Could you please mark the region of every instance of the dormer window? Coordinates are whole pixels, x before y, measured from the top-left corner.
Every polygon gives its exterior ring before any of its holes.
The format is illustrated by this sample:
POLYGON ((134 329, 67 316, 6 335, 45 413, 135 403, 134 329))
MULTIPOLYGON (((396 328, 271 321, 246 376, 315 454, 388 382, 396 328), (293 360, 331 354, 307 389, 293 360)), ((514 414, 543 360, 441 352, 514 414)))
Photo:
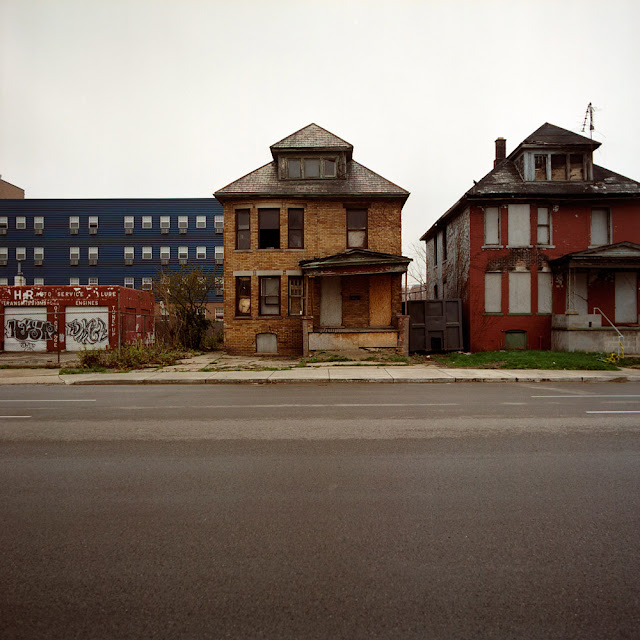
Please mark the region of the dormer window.
POLYGON ((581 181, 585 180, 585 163, 584 154, 580 153, 534 153, 534 181, 581 181))
POLYGON ((337 157, 307 157, 305 158, 287 158, 287 173, 289 179, 328 179, 337 177, 337 157))

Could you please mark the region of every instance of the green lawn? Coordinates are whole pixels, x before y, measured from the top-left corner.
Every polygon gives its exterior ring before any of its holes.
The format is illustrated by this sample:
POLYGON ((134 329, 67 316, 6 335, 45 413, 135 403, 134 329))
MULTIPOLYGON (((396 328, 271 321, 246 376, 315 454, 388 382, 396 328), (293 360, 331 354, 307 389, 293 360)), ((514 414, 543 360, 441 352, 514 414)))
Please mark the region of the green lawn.
MULTIPOLYGON (((484 368, 491 369, 548 369, 571 370, 619 370, 619 366, 607 360, 609 354, 584 352, 562 352, 529 350, 517 351, 504 351, 482 352, 470 354, 460 353, 439 354, 431 356, 431 361, 450 367, 484 368)), ((632 365, 622 360, 619 364, 623 366, 632 365)))

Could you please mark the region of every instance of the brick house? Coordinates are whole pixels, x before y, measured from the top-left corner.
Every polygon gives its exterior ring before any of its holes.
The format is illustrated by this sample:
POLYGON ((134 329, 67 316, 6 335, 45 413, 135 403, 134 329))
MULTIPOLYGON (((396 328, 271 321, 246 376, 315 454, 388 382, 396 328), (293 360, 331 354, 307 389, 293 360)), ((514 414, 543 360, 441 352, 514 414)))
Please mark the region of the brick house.
POLYGON ((497 139, 494 168, 470 189, 420 238, 426 242, 428 297, 461 297, 465 322, 465 345, 472 351, 512 348, 612 351, 622 342, 626 352, 640 353, 640 331, 638 325, 638 273, 640 269, 640 183, 593 164, 593 153, 601 143, 547 123, 528 137, 507 157, 505 139, 497 139))
POLYGON ((401 210, 410 193, 352 160, 353 146, 315 124, 311 124, 271 146, 272 161, 216 192, 215 197, 223 204, 225 260, 224 269, 225 294, 224 311, 225 347, 230 353, 243 354, 262 353, 301 354, 320 349, 336 350, 366 348, 405 349, 405 322, 401 311, 402 277, 410 260, 401 255, 401 210))

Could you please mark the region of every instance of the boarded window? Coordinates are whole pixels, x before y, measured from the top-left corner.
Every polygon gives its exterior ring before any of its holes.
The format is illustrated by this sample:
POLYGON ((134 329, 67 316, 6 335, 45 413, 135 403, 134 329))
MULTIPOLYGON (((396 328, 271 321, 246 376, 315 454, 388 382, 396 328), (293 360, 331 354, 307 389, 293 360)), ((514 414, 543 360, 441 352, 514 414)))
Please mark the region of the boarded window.
POLYGON ((509 313, 516 314, 526 314, 531 313, 531 276, 530 272, 509 272, 509 313))
POLYGON ((261 333, 256 335, 256 353, 277 353, 277 338, 276 334, 270 333, 261 333))
POLYGON ((251 316, 251 277, 247 276, 243 276, 241 277, 236 277, 236 316, 251 316))
POLYGON ((547 155, 534 155, 535 173, 535 181, 547 181, 547 155))
POLYGON ((530 244, 531 229, 530 222, 530 206, 527 204, 510 204, 508 207, 508 244, 512 247, 528 247, 530 244))
POLYGON ((489 272, 485 274, 485 313, 502 313, 501 282, 502 284, 502 273, 498 272, 489 272))
POLYGON ((549 272, 538 272, 538 313, 543 314, 552 314, 552 274, 549 272))
POLYGON ((569 180, 584 180, 583 159, 583 154, 570 154, 570 173, 569 180))
POLYGON ((567 179, 566 163, 567 161, 565 154, 551 154, 551 179, 554 181, 563 181, 567 179))
POLYGON ((301 178, 301 162, 299 158, 289 158, 287 162, 288 166, 288 178, 301 178))
POLYGON ((367 248, 368 213, 366 209, 349 209, 347 212, 347 248, 367 248))
POLYGON ((600 208, 593 208, 591 214, 591 246, 606 245, 610 243, 610 213, 608 209, 600 208))
POLYGON ((548 207, 538 207, 537 212, 537 245, 551 245, 551 235, 550 212, 548 207))
POLYGON ((484 244, 489 246, 494 245, 500 245, 500 211, 498 207, 486 207, 485 212, 485 240, 484 244))
POLYGON ((304 282, 303 277, 299 276, 294 277, 289 277, 288 281, 289 287, 289 315, 304 315, 304 282))
POLYGON ((260 315, 280 315, 280 277, 269 277, 260 277, 260 315))
POLYGON ((236 249, 250 249, 250 213, 249 209, 240 209, 235 211, 236 219, 236 249))
POLYGON ((258 209, 259 223, 259 249, 280 249, 280 210, 275 208, 258 209))
POLYGON ((303 248, 304 244, 304 209, 300 208, 290 208, 288 211, 288 247, 296 249, 303 248))

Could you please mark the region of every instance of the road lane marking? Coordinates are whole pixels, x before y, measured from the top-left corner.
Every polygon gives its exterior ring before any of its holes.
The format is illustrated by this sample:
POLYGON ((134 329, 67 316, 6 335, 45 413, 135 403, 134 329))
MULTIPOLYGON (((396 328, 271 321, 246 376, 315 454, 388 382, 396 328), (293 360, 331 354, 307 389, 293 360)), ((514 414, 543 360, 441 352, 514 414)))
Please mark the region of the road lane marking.
POLYGON ((133 410, 166 409, 184 409, 191 408, 206 409, 239 408, 243 409, 258 408, 311 408, 334 407, 426 407, 449 406, 458 406, 459 403, 390 403, 386 404, 374 403, 325 403, 323 404, 256 404, 212 405, 174 405, 164 406, 160 405, 148 406, 132 406, 110 407, 114 409, 133 410))
POLYGON ((7 400, 9 399, 0 399, 0 403, 24 403, 47 402, 96 402, 96 399, 33 399, 25 399, 21 400, 15 399, 7 400))
POLYGON ((581 399, 598 398, 640 398, 640 394, 630 394, 608 395, 600 395, 594 394, 592 395, 532 395, 531 398, 577 398, 581 399))
POLYGON ((30 418, 33 416, 21 415, 17 415, 11 416, 13 415, 9 415, 7 416, 0 416, 0 419, 15 419, 26 418, 30 418))
POLYGON ((636 414, 640 413, 640 410, 636 411, 630 410, 600 410, 598 411, 587 411, 584 413, 591 414, 636 414))

